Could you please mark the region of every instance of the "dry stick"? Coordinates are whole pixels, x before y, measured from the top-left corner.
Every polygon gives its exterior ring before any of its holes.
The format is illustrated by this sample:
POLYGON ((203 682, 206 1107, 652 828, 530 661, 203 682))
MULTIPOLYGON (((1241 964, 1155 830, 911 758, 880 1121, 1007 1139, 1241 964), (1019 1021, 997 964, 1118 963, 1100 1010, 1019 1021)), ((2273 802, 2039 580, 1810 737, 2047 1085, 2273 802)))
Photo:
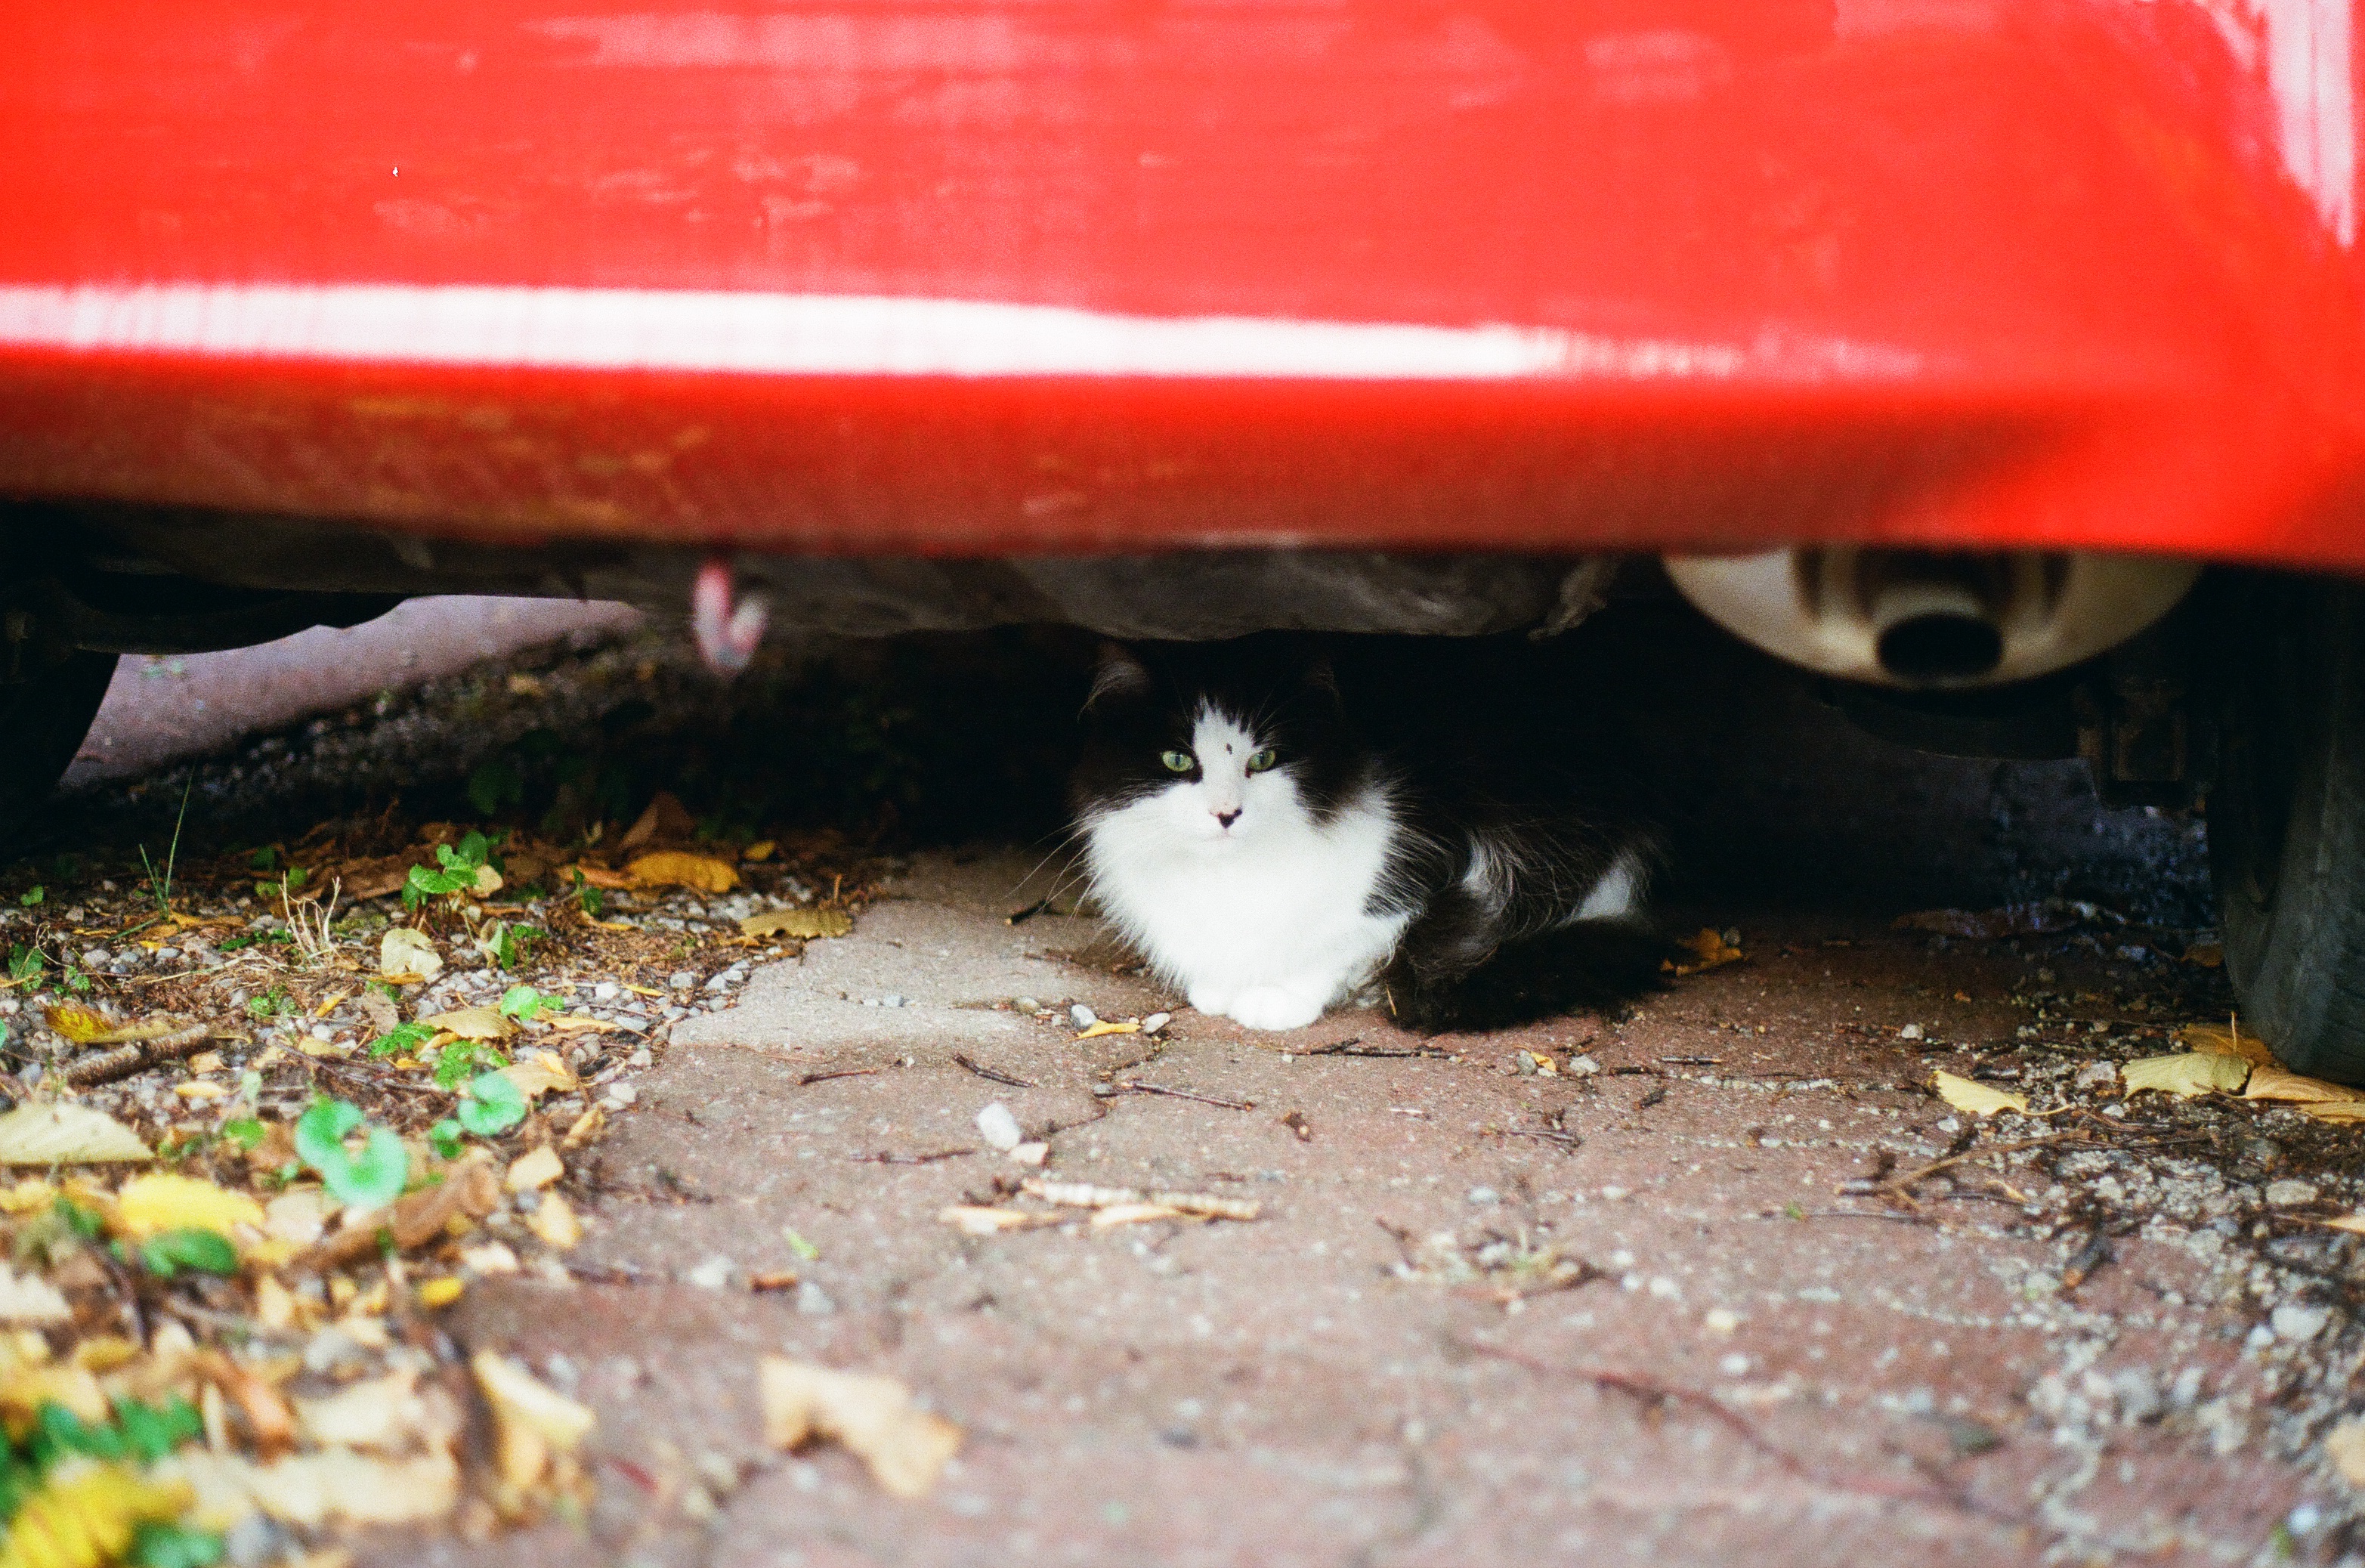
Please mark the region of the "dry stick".
POLYGON ((2084 1135, 2069 1133, 1976 1148, 1941 1159, 1905 1174, 1870 1182, 1849 1182, 1833 1190, 1840 1196, 1905 1195, 1905 1189, 1932 1175, 1963 1161, 2083 1139, 2084 1135))
POLYGON ((879 1074, 882 1070, 875 1068, 819 1072, 803 1075, 798 1081, 799 1086, 807 1086, 834 1080, 879 1074))
POLYGON ((919 1165, 980 1153, 976 1148, 958 1148, 923 1153, 911 1154, 888 1151, 848 1157, 852 1162, 891 1165, 919 1165))
POLYGON ((1036 1089, 1038 1085, 978 1063, 964 1054, 956 1052, 952 1058, 957 1064, 979 1077, 1008 1086, 1025 1089, 1036 1089))
POLYGON ((1766 1438, 1754 1424, 1709 1394, 1615 1369, 1592 1367, 1558 1367, 1511 1350, 1464 1338, 1455 1342, 1473 1353, 1508 1361, 1540 1375, 1574 1377, 1608 1392, 1622 1394, 1653 1411, 1675 1405, 1705 1414, 1788 1473, 1815 1484, 1843 1490, 1901 1500, 1940 1503, 1986 1516, 1988 1511, 1927 1481, 1902 1483, 1885 1476, 1845 1474, 1809 1463, 1766 1438))
POLYGON ((82 1088, 123 1079, 155 1064, 185 1057, 215 1033, 212 1025, 200 1023, 82 1058, 62 1070, 62 1081, 70 1087, 82 1088))
POLYGON ((1177 1098, 1239 1111, 1247 1111, 1255 1109, 1253 1102, 1238 1102, 1181 1090, 1137 1081, 1128 1081, 1109 1086, 1117 1092, 1130 1092, 1177 1098))

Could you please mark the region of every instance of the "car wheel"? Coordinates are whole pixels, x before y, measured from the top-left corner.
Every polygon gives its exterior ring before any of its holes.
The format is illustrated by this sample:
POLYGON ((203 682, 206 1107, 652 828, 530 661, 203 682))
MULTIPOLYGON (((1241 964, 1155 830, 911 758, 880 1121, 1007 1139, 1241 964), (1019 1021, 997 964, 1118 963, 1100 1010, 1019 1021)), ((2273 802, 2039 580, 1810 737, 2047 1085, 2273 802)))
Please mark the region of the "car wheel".
POLYGON ((2341 583, 2259 582, 2236 589, 2222 647, 2230 663, 2220 709, 2221 776, 2208 803, 2208 846, 2222 919, 2225 955, 2245 1022, 2295 1070, 2348 1083, 2365 1083, 2365 591, 2341 583))
POLYGON ((118 661, 116 654, 76 651, 22 682, 0 686, 0 838, 16 835, 43 802, 80 747, 105 696, 118 661))

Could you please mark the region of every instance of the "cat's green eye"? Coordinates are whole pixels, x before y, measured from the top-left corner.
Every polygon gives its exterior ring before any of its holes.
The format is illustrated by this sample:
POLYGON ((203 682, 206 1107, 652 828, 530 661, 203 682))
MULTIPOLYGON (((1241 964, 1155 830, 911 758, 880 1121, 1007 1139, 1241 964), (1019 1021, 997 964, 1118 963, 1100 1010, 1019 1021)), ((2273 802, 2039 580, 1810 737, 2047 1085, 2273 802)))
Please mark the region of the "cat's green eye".
POLYGON ((1276 752, 1270 747, 1254 752, 1247 760, 1246 770, 1252 774, 1268 770, 1276 766, 1278 760, 1276 752))
POLYGON ((1169 770, 1177 773, 1188 773, 1196 767, 1195 760, 1189 752, 1179 750, 1168 750, 1161 754, 1160 760, 1169 770))

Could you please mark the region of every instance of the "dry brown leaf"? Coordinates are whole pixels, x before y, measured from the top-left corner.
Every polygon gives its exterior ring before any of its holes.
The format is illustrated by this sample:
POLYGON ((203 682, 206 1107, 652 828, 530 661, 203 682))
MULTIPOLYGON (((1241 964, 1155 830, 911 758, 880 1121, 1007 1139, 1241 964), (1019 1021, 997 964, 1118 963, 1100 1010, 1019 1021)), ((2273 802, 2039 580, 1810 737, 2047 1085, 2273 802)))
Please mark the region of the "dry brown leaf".
POLYGON ((492 1005, 478 1005, 441 1014, 419 1021, 433 1029, 468 1040, 491 1041, 501 1039, 515 1032, 515 1024, 492 1005))
POLYGON ((560 1032, 590 1033, 609 1033, 630 1032, 619 1022, 581 1015, 563 1014, 555 1016, 545 1016, 539 1021, 560 1032))
POLYGON ((1112 1226, 1167 1219, 1179 1219, 1187 1217, 1182 1210, 1161 1204, 1139 1203, 1111 1205, 1100 1208, 1093 1213, 1090 1225, 1095 1230, 1112 1226))
POLYGON ((577 1074, 554 1051, 541 1050, 530 1058, 522 1058, 501 1071, 519 1090, 529 1103, 545 1092, 570 1092, 581 1086, 577 1074))
POLYGON ((2024 1094, 2001 1091, 1983 1083, 1940 1070, 1934 1072, 1934 1086, 1938 1094, 1948 1105, 1968 1114, 1985 1116, 2007 1110, 2027 1114, 2030 1103, 2024 1094))
POLYGON ((390 1033, 401 1025, 400 1009, 381 991, 365 987, 357 999, 357 1005, 367 1019, 375 1036, 390 1033))
POLYGON ((843 937, 853 930, 854 921, 844 910, 813 908, 768 911, 747 916, 737 922, 744 935, 758 937, 778 935, 809 940, 843 937))
POLYGON ((691 839, 697 832, 697 821, 671 791, 659 790, 636 820, 625 831, 616 843, 620 850, 629 851, 651 845, 691 839))
POLYGON ((679 851, 660 851, 636 857, 625 868, 635 885, 645 887, 679 886, 708 893, 726 893, 738 887, 738 874, 729 863, 712 857, 679 851))
POLYGON ((2176 1041, 2188 1050, 2238 1058, 2259 1067, 2272 1067, 2278 1065, 2271 1052, 2258 1036, 2241 1034, 2236 1026, 2199 1024, 2185 1026, 2177 1032, 2176 1041))
POLYGON ((443 971, 444 962, 432 939, 424 933, 411 927, 394 927, 385 932, 380 941, 380 969, 387 974, 416 974, 423 980, 432 980, 443 971))
MULTIPOLYGON (((588 863, 578 863, 562 869, 561 877, 569 879, 579 877, 583 882, 592 887, 608 890, 628 890, 636 885, 628 875, 588 863)), ((605 925, 610 923, 596 922, 592 924, 605 925)))
POLYGON ((23 1105, 0 1116, 0 1165, 39 1166, 147 1160, 153 1155, 133 1131, 106 1114, 74 1103, 23 1105))
POLYGON ((410 866, 425 857, 412 854, 399 854, 345 862, 334 874, 346 899, 358 901, 373 899, 397 893, 406 885, 410 866))
POLYGON ((545 1193, 537 1207, 527 1220, 528 1228, 547 1245, 561 1250, 570 1249, 581 1241, 583 1234, 581 1223, 566 1199, 558 1193, 545 1193))
POLYGON ((1680 940, 1676 945, 1692 956, 1687 961, 1677 962, 1671 960, 1663 962, 1662 969, 1681 977, 1693 975, 1744 959, 1745 954, 1739 946, 1727 945, 1720 932, 1704 926, 1690 937, 1680 940))
POLYGON ((895 1380, 882 1375, 839 1372, 779 1357, 763 1357, 757 1367, 766 1439, 775 1449, 790 1450, 816 1439, 835 1440, 865 1462, 877 1483, 892 1495, 912 1499, 925 1495, 961 1444, 961 1428, 939 1416, 915 1408, 910 1390, 895 1380))
POLYGON ((499 1469, 505 1483, 522 1491, 543 1484, 562 1462, 570 1462, 577 1448, 596 1425, 593 1411, 544 1385, 512 1360, 488 1350, 478 1352, 471 1361, 472 1371, 493 1413, 499 1469))
POLYGON ((2239 1057, 2204 1052, 2187 1052, 2134 1059, 2122 1064, 2119 1072, 2126 1097, 2146 1091, 2161 1092, 2182 1099, 2215 1092, 2236 1092, 2254 1071, 2249 1063, 2239 1057))
POLYGON ((50 1003, 44 1012, 49 1026, 72 1043, 82 1045, 114 1045, 151 1039, 183 1030, 187 1025, 186 1019, 155 1018, 125 1025, 92 1008, 74 1002, 50 1003))
POLYGON ((408 1450, 414 1435, 426 1428, 430 1417, 418 1394, 418 1371, 407 1368, 378 1378, 351 1384, 323 1398, 297 1398, 294 1402, 299 1433, 310 1443, 395 1453, 408 1450))
POLYGON ((2254 1069, 2243 1098, 2253 1100, 2309 1103, 2365 1101, 2365 1092, 2349 1087, 2296 1074, 2273 1064, 2254 1069))
POLYGON ((2365 1123, 2365 1101, 2345 1100, 2333 1102, 2299 1103, 2295 1108, 2313 1119, 2335 1125, 2348 1126, 2365 1123))
POLYGON ((2215 942, 2200 942, 2187 947, 2182 960, 2202 968, 2216 969, 2223 966, 2224 956, 2222 944, 2215 942))

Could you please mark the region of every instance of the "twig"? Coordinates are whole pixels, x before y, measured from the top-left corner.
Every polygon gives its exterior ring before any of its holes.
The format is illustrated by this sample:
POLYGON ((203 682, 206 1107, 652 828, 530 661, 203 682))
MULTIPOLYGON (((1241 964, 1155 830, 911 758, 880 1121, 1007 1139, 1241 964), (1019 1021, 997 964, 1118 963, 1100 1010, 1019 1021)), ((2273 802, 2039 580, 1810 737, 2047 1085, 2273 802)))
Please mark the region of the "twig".
POLYGON ((807 1086, 834 1080, 878 1074, 884 1070, 876 1067, 857 1070, 846 1070, 811 1073, 801 1076, 798 1081, 799 1086, 807 1086))
POLYGON ((888 1151, 848 1157, 852 1162, 889 1165, 922 1165, 954 1158, 973 1155, 981 1151, 974 1148, 958 1148, 916 1154, 908 1154, 888 1151))
POLYGON ((1433 1046, 1418 1046, 1405 1047, 1363 1047, 1359 1036, 1317 1047, 1295 1054, 1308 1057, 1333 1056, 1363 1058, 1428 1058, 1452 1059, 1454 1053, 1433 1046))
POLYGON ((1049 909, 1057 895, 1053 893, 1024 908, 1013 912, 1005 916, 1005 924, 1013 926, 1019 925, 1049 909))
POLYGON ((185 1057, 215 1033, 212 1025, 201 1023, 147 1039, 132 1042, 77 1061, 62 1070, 61 1080, 68 1087, 84 1088, 129 1077, 151 1066, 185 1057))
POLYGON ((1038 1085, 978 1063, 963 1053, 955 1052, 952 1058, 957 1064, 981 1078, 1008 1086, 1024 1089, 1036 1089, 1038 1085))
POLYGON ((1500 1136, 1530 1138, 1554 1144, 1572 1153, 1581 1147, 1584 1140, 1579 1136, 1557 1129, 1511 1129, 1503 1132, 1500 1136))
POLYGON ((1697 1055, 1663 1057, 1657 1059, 1662 1065, 1683 1066, 1704 1066, 1721 1065, 1722 1058, 1697 1055))
POLYGON ((1133 1081, 1105 1086, 1112 1094, 1129 1092, 1182 1099, 1238 1111, 1250 1111, 1255 1108, 1253 1102, 1232 1101, 1200 1093, 1133 1081))
POLYGON ((2085 1140, 2083 1134, 2067 1133, 1987 1146, 1949 1155, 1900 1176, 1869 1182, 1855 1181, 1843 1183, 1833 1191, 1840 1196, 1905 1195, 1906 1189, 1932 1175, 1965 1160, 2085 1140))

